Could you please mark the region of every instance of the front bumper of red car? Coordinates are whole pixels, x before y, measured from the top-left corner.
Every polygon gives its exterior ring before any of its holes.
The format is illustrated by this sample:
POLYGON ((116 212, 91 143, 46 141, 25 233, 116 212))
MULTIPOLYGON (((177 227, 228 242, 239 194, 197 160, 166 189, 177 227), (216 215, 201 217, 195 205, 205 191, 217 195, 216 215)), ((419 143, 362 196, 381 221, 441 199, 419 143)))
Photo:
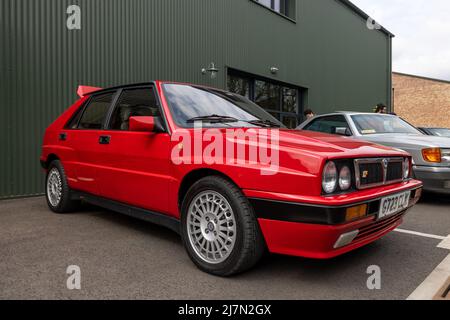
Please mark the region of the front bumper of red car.
POLYGON ((422 185, 420 181, 412 180, 408 182, 393 186, 386 186, 370 192, 365 191, 351 195, 332 198, 326 198, 304 199, 309 202, 296 202, 279 200, 280 194, 270 199, 261 197, 261 193, 254 191, 245 191, 254 208, 263 234, 270 252, 280 254, 319 259, 327 259, 335 257, 356 249, 377 240, 398 227, 403 221, 403 217, 411 207, 415 205, 420 198, 422 191, 422 185), (410 191, 408 206, 401 211, 383 218, 379 218, 380 205, 383 198, 410 191), (347 209, 367 204, 367 212, 365 216, 350 222, 345 222, 347 209))

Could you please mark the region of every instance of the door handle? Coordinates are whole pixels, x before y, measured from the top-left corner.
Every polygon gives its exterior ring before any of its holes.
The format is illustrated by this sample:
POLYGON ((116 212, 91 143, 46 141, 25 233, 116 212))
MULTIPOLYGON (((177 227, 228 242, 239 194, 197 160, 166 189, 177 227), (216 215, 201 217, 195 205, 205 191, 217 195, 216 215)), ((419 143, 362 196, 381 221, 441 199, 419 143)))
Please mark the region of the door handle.
POLYGON ((99 144, 105 145, 110 143, 111 137, 112 136, 100 136, 99 139, 99 144))
POLYGON ((67 139, 67 133, 60 133, 59 136, 59 140, 62 141, 66 141, 67 139))

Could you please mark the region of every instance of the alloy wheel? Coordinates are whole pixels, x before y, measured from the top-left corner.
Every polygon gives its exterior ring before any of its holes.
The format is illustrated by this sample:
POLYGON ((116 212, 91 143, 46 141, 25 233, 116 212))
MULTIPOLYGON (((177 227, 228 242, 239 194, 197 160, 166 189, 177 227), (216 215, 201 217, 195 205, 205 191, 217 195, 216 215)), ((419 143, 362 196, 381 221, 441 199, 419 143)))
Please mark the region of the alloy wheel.
POLYGON ((218 264, 226 260, 232 252, 236 242, 236 221, 234 213, 227 199, 219 193, 214 191, 205 191, 198 194, 192 201, 188 209, 187 222, 187 233, 189 238, 190 244, 198 256, 207 263, 218 264))

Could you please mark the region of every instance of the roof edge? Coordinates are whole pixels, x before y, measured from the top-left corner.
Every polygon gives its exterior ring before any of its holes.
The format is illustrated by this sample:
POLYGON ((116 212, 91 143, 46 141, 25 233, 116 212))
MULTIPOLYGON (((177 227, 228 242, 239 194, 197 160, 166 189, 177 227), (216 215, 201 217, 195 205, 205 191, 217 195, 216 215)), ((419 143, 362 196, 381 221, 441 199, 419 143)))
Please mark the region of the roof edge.
POLYGON ((393 72, 393 74, 398 74, 396 75, 411 77, 420 79, 425 80, 426 80, 443 83, 448 84, 450 84, 450 81, 448 80, 439 79, 428 77, 417 75, 404 73, 398 72, 393 72))
MULTIPOLYGON (((365 20, 371 18, 370 16, 357 6, 354 4, 349 0, 335 0, 341 3, 351 10, 357 14, 365 20)), ((380 31, 391 37, 395 37, 395 35, 388 30, 382 26, 381 27, 380 31)))

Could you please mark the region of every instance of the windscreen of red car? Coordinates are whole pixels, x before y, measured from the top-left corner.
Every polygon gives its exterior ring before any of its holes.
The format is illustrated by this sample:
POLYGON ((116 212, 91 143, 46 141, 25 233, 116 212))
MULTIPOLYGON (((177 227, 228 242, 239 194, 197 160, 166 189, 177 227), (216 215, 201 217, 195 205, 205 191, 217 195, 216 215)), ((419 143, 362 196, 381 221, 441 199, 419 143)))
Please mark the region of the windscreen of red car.
POLYGON ((208 88, 177 84, 165 84, 163 87, 165 95, 168 101, 170 110, 174 119, 178 126, 185 128, 190 128, 194 127, 194 119, 201 117, 207 117, 216 116, 214 119, 221 117, 227 117, 229 121, 217 121, 204 121, 203 126, 208 127, 260 127, 257 122, 273 124, 275 126, 284 128, 284 125, 256 104, 241 96, 231 93, 219 90, 208 88))

